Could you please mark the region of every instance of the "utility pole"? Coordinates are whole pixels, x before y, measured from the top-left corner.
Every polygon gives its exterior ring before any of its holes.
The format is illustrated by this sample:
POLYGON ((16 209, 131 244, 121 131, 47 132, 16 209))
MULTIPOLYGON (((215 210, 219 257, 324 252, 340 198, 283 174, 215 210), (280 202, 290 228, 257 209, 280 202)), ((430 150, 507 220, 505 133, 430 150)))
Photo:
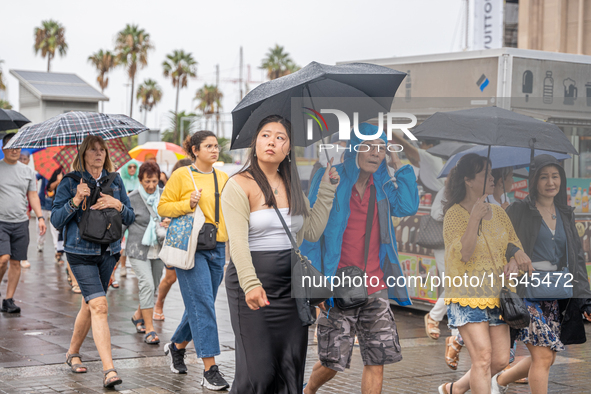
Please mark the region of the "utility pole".
POLYGON ((468 51, 468 44, 469 24, 469 1, 471 0, 465 0, 465 7, 466 11, 465 16, 465 36, 464 51, 468 51))
POLYGON ((244 99, 243 98, 243 49, 241 45, 240 49, 239 62, 239 76, 240 96, 240 100, 244 99))
MULTIPOLYGON (((219 122, 220 118, 219 113, 219 105, 215 102, 216 108, 216 136, 219 136, 219 122)), ((216 95, 219 94, 219 64, 217 64, 216 67, 216 86, 215 84, 216 90, 216 95)), ((219 98, 216 97, 216 102, 219 98)))

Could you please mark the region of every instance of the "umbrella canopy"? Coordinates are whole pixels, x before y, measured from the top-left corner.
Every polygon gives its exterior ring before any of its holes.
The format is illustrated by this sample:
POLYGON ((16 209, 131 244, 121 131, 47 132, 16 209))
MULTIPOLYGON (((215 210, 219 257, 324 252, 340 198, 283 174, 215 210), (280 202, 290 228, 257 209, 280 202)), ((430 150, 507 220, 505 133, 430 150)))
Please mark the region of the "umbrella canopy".
POLYGON ((471 109, 447 112, 438 112, 432 115, 421 124, 411 131, 418 139, 425 138, 431 138, 443 140, 448 140, 486 145, 508 146, 530 148, 541 149, 556 152, 578 154, 574 147, 558 126, 507 110, 496 107, 484 107, 471 109))
MULTIPOLYGON (((131 158, 121 138, 108 140, 107 139, 106 144, 109 151, 109 156, 114 166, 114 171, 116 171, 131 159, 131 158)), ((74 146, 66 146, 57 153, 53 158, 55 162, 64 168, 69 172, 78 152, 78 148, 74 146)))
POLYGON ((35 169, 40 174, 47 179, 50 179, 55 170, 61 166, 54 160, 54 156, 60 152, 64 147, 51 147, 46 149, 41 150, 33 154, 35 169))
POLYGON ((427 149, 427 152, 434 156, 439 157, 445 160, 449 159, 453 155, 462 151, 470 148, 474 146, 474 144, 470 144, 459 142, 450 141, 446 141, 427 149))
MULTIPOLYGON (((261 120, 270 115, 280 115, 287 119, 291 120, 291 98, 310 98, 310 105, 314 107, 312 98, 372 98, 377 110, 371 116, 364 119, 359 119, 360 122, 376 116, 378 112, 389 112, 395 93, 406 74, 386 67, 371 64, 357 63, 332 66, 313 62, 297 72, 262 84, 248 93, 232 112, 233 128, 231 149, 247 148, 255 134, 256 128, 261 120)), ((302 129, 299 133, 292 133, 292 142, 298 146, 307 146, 325 136, 317 134, 314 139, 307 139, 302 129)))
POLYGON ((16 111, 7 109, 0 109, 0 131, 7 130, 18 129, 26 124, 31 122, 30 120, 20 113, 16 111))
MULTIPOLYGON (((531 150, 527 148, 523 148, 503 146, 491 146, 490 153, 491 169, 507 167, 520 168, 526 167, 530 165, 530 154, 531 150)), ((467 154, 474 153, 487 158, 489 151, 487 146, 476 146, 453 155, 446 163, 439 175, 439 178, 447 176, 451 170, 457 163, 460 158, 467 154)), ((548 154, 553 156, 558 160, 565 160, 572 157, 567 154, 535 149, 534 153, 534 157, 543 154, 548 154)))
POLYGON ((111 115, 89 112, 68 112, 54 117, 44 122, 23 128, 11 140, 7 146, 14 148, 43 148, 53 146, 79 145, 87 135, 97 135, 107 140, 135 135, 148 130, 144 125, 124 115, 111 115))
POLYGON ((146 161, 146 155, 152 155, 155 157, 158 164, 175 163, 179 160, 186 157, 186 154, 182 147, 172 143, 159 141, 151 141, 130 150, 129 155, 134 159, 141 161, 146 161))

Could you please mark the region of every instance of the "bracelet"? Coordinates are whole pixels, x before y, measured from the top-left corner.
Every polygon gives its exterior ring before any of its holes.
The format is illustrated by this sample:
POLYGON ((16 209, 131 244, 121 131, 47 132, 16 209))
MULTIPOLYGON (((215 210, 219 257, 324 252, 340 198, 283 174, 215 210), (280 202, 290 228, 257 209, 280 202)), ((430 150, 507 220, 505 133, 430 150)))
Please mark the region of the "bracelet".
POLYGON ((74 209, 76 210, 79 209, 79 206, 78 206, 74 203, 73 198, 69 200, 70 206, 74 209))
POLYGON ((43 217, 37 217, 37 220, 41 220, 41 219, 45 220, 45 218, 43 217))

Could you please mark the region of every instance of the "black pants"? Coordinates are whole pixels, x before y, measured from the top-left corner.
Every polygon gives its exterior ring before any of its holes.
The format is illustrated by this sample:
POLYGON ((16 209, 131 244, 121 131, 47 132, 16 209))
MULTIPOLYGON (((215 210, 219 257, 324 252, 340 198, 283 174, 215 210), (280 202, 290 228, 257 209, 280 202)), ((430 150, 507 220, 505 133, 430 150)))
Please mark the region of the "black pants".
POLYGON ((244 293, 239 286, 234 264, 231 262, 227 270, 226 285, 231 321, 236 340, 235 351, 236 372, 230 393, 241 394, 302 394, 307 347, 308 328, 302 325, 297 312, 295 299, 291 298, 291 250, 268 252, 251 252, 253 264, 266 292, 270 304, 256 311, 251 310, 246 303, 244 293))

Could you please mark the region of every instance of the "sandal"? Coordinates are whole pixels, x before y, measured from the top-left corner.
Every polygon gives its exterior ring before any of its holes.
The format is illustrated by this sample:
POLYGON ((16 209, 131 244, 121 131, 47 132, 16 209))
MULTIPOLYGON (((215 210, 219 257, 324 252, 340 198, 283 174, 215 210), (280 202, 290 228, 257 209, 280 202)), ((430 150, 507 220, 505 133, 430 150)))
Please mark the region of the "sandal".
POLYGON ((60 265, 64 264, 64 260, 62 259, 63 253, 64 252, 56 252, 55 257, 56 264, 60 265))
POLYGON ((427 314, 426 314, 424 318, 425 324, 425 330, 428 337, 434 340, 438 340, 440 335, 439 322, 434 320, 431 318, 429 313, 427 314))
POLYGON ((163 313, 160 313, 154 312, 153 316, 153 320, 156 321, 165 321, 165 317, 163 313))
POLYGON ((72 285, 71 291, 76 294, 81 294, 81 290, 79 286, 80 285, 74 285, 73 287, 72 285))
POLYGON ((459 361, 459 354, 462 348, 462 345, 460 345, 454 336, 446 337, 446 348, 445 357, 447 366, 453 370, 457 369, 459 361))
POLYGON ((86 373, 87 371, 87 367, 81 362, 77 364, 72 364, 72 359, 75 358, 80 358, 81 361, 81 355, 79 354, 68 354, 67 352, 66 357, 67 357, 66 364, 70 366, 72 372, 75 373, 86 373), (84 370, 82 371, 79 370, 83 368, 84 370))
POLYGON ((122 379, 118 376, 117 373, 116 369, 112 368, 105 371, 103 371, 104 376, 104 380, 103 384, 104 388, 113 388, 113 387, 122 383, 122 379), (111 372, 115 372, 117 376, 110 377, 112 378, 107 378, 107 375, 111 372))
POLYGON ((137 333, 145 333, 145 323, 144 319, 140 319, 134 320, 134 318, 132 315, 131 320, 135 327, 137 333), (138 329, 138 324, 140 324, 140 326, 138 329))
POLYGON ((446 389, 446 385, 449 383, 444 383, 444 384, 438 387, 438 393, 441 394, 452 394, 453 392, 453 384, 455 383, 450 383, 450 389, 449 393, 446 389))
POLYGON ((144 342, 148 344, 155 345, 160 343, 160 339, 157 338, 157 335, 155 331, 151 331, 145 335, 144 342), (148 339, 148 338, 152 338, 153 339, 148 339))
POLYGON ((111 287, 116 288, 116 289, 120 287, 117 281, 113 281, 112 280, 111 287))

